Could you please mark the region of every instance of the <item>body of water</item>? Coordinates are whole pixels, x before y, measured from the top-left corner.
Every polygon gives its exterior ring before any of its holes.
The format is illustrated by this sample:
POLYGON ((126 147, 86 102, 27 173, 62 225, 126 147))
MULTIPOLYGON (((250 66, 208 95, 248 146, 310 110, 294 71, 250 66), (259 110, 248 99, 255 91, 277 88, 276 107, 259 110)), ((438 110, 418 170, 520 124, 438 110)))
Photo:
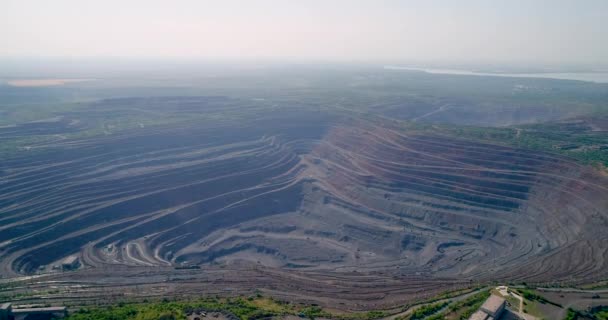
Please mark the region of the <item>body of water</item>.
POLYGON ((470 75, 479 76, 515 77, 532 78, 545 78, 552 79, 575 80, 602 83, 608 83, 608 72, 575 72, 553 73, 491 73, 477 72, 468 70, 452 69, 419 68, 395 66, 386 66, 383 68, 391 70, 399 70, 422 71, 429 73, 438 74, 470 75))

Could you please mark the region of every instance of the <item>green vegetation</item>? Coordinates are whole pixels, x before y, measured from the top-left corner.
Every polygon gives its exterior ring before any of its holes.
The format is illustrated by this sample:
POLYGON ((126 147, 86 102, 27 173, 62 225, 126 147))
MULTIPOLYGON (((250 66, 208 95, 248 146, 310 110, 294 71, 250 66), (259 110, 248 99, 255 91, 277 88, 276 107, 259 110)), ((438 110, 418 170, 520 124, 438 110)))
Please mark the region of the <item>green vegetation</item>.
MULTIPOLYGON (((476 127, 470 126, 436 125, 427 130, 459 137, 492 143, 496 143, 535 150, 557 153, 573 158, 584 163, 608 166, 608 134, 603 131, 592 131, 585 122, 569 122, 559 122, 518 126, 514 127, 476 127)), ((598 120, 608 121, 605 116, 598 120)))
POLYGON ((591 309, 591 314, 597 318, 599 320, 608 320, 608 306, 600 306, 591 309))
POLYGON ((425 301, 428 303, 436 302, 436 301, 449 299, 479 290, 483 288, 482 286, 475 286, 477 287, 473 287, 448 291, 443 292, 425 301))
POLYGON ((310 306, 312 307, 307 307, 300 311, 298 315, 303 316, 310 319, 315 319, 321 317, 329 317, 330 315, 329 313, 325 312, 322 308, 315 306, 310 306))
MULTIPOLYGON (((291 315, 309 319, 326 318, 345 320, 371 320, 389 316, 385 311, 375 310, 364 312, 340 313, 332 313, 316 305, 300 305, 265 297, 258 293, 250 297, 228 298, 207 298, 185 301, 170 301, 165 299, 161 301, 122 303, 115 305, 102 306, 82 308, 70 314, 67 320, 146 320, 150 319, 185 320, 187 314, 197 311, 221 311, 235 316, 241 319, 255 319, 286 315, 291 315)), ((435 302, 437 297, 452 297, 466 293, 477 289, 459 289, 440 294, 418 308, 411 314, 400 319, 407 320, 429 319, 434 320, 443 319, 445 312, 454 310, 454 306, 450 307, 450 301, 435 302)), ((456 304, 456 309, 475 306, 478 300, 482 302, 489 296, 488 290, 484 290, 456 304)))
POLYGON ((438 312, 438 311, 442 309, 450 303, 446 301, 447 302, 441 302, 432 304, 428 304, 416 309, 413 313, 407 316, 398 319, 409 320, 416 320, 423 319, 438 312))
POLYGON ((579 313, 576 310, 569 308, 567 312, 567 314, 564 320, 575 320, 579 317, 579 313))
POLYGON ((445 319, 467 319, 477 310, 478 310, 485 301, 491 294, 489 290, 484 290, 466 299, 453 304, 449 306, 445 319))
MULTIPOLYGON (((309 319, 324 318, 347 320, 369 320, 381 318, 389 315, 383 311, 376 310, 367 312, 361 312, 338 314, 331 313, 316 305, 301 305, 277 300, 259 294, 246 298, 242 297, 236 298, 205 298, 187 301, 170 301, 166 299, 161 301, 124 303, 113 305, 82 308, 70 314, 67 320, 150 320, 154 319, 175 320, 185 320, 188 314, 199 311, 214 312, 220 311, 240 319, 258 319, 276 316, 291 315, 309 319)), ((425 319, 436 320, 444 318, 445 312, 464 311, 474 308, 478 308, 489 295, 489 291, 485 290, 451 306, 449 301, 426 304, 418 308, 411 314, 400 319, 407 320, 416 320, 425 319)), ((463 292, 461 290, 446 293, 451 296, 457 292, 463 292)))
POLYGON ((587 311, 582 311, 569 308, 566 316, 563 320, 576 320, 580 319, 603 320, 608 320, 608 306, 598 306, 592 308, 587 311))
POLYGON ((432 315, 424 319, 427 320, 443 320, 445 317, 444 313, 437 313, 439 314, 432 315))
POLYGON ((123 303, 113 306, 80 309, 69 316, 68 320, 123 320, 131 319, 136 320, 169 319, 186 319, 186 314, 190 313, 195 310, 220 311, 228 312, 242 319, 255 319, 279 315, 296 313, 295 306, 288 304, 283 304, 264 298, 250 299, 237 298, 233 299, 204 299, 196 301, 180 302, 176 302, 164 300, 160 302, 136 303, 123 303))
POLYGON ((549 300, 544 297, 537 294, 528 289, 517 289, 518 292, 522 295, 524 299, 531 301, 536 301, 540 303, 546 304, 550 304, 560 308, 564 307, 561 304, 553 302, 549 300))
POLYGON ((198 311, 216 312, 221 311, 241 319, 258 319, 286 315, 296 315, 307 319, 326 318, 352 320, 368 320, 380 318, 387 315, 382 311, 376 311, 342 314, 332 314, 318 306, 304 306, 276 300, 258 294, 254 297, 244 298, 211 298, 188 301, 171 301, 165 300, 157 302, 127 303, 121 303, 117 305, 101 307, 83 308, 69 315, 68 320, 150 320, 154 319, 177 320, 185 320, 188 314, 198 311))
POLYGON ((45 102, 33 103, 27 103, 23 104, 19 103, 12 105, 6 102, 0 109, 0 126, 35 121, 52 118, 63 113, 70 112, 84 106, 86 104, 70 102, 59 102, 55 101, 50 102, 46 101, 45 102))
POLYGON ((600 281, 583 285, 579 286, 580 289, 590 290, 601 289, 608 289, 608 280, 602 280, 604 281, 600 281))

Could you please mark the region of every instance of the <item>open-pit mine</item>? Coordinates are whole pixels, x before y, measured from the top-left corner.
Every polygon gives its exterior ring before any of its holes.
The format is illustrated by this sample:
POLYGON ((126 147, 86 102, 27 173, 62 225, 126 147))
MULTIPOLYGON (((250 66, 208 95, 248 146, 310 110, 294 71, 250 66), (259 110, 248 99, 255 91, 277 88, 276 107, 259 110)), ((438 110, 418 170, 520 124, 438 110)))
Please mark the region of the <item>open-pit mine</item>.
MULTIPOLYGON (((172 280, 182 284, 169 290, 185 292, 198 283, 214 283, 203 291, 216 292, 222 288, 265 289, 287 295, 366 301, 412 297, 484 281, 571 282, 591 281, 608 277, 608 178, 595 169, 560 155, 482 142, 403 127, 397 122, 336 111, 287 109, 260 112, 248 120, 185 121, 154 126, 143 125, 116 133, 32 142, 28 149, 5 158, 0 164, 0 273, 5 277, 41 275, 58 280, 68 279, 121 286, 134 283, 144 286, 162 282, 164 291, 172 280), (66 258, 78 258, 78 265, 70 272, 61 269, 66 258)), ((57 136, 77 130, 105 108, 118 105, 146 105, 144 112, 157 112, 156 105, 173 105, 177 113, 190 108, 213 108, 215 98, 111 99, 95 104, 91 110, 63 115, 59 120, 0 128, 0 139, 6 140, 44 132, 57 136)))

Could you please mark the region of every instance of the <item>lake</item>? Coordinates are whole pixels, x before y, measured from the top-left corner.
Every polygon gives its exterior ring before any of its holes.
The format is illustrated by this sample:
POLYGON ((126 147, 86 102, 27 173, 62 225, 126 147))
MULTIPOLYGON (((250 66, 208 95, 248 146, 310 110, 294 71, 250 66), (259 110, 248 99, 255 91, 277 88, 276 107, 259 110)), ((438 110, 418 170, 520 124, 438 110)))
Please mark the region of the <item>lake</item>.
POLYGON ((479 76, 515 77, 530 78, 547 78, 551 79, 574 80, 603 83, 608 83, 608 72, 604 71, 592 72, 575 72, 553 73, 492 73, 476 72, 468 70, 454 69, 419 68, 395 66, 385 66, 384 69, 393 70, 399 70, 422 71, 429 73, 438 74, 470 75, 479 76))

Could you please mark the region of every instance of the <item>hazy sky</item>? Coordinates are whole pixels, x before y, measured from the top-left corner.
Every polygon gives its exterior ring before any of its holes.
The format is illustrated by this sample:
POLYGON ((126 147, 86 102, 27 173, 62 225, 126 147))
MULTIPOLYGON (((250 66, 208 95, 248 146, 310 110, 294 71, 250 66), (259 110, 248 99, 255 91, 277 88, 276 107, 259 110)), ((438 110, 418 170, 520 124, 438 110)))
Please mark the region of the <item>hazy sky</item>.
POLYGON ((0 57, 44 56, 91 57, 147 57, 281 59, 361 61, 418 61, 574 63, 608 64, 608 0, 481 0, 477 1, 455 0, 438 1, 376 0, 183 0, 0 0, 0 57))

